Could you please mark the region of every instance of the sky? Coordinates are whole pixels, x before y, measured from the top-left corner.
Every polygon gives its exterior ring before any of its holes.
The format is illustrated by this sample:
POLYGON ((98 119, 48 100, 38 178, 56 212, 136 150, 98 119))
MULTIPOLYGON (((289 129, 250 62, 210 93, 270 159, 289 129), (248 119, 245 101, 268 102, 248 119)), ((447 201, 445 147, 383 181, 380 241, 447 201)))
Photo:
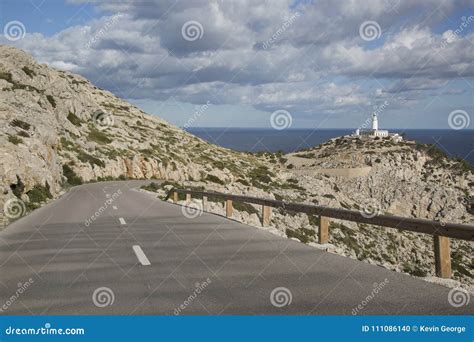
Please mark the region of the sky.
POLYGON ((224 0, 138 0, 134 1, 36 0, 1 0, 0 5, 0 44, 14 45, 30 53, 41 63, 83 75, 99 87, 106 89, 145 110, 181 127, 364 128, 373 111, 377 112, 381 128, 474 128, 474 0, 363 0, 304 0, 298 1, 276 0, 224 0))

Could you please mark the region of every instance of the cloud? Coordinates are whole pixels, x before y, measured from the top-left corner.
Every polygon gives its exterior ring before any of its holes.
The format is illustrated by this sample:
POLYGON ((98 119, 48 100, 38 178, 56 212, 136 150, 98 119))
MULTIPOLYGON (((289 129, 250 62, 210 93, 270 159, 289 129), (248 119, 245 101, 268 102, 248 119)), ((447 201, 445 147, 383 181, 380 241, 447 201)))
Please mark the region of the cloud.
MULTIPOLYGON (((246 105, 268 111, 285 107, 303 113, 359 112, 368 110, 381 99, 390 98, 394 107, 404 106, 407 102, 421 99, 423 94, 430 96, 459 94, 463 91, 444 89, 450 81, 474 76, 474 67, 472 62, 474 34, 468 30, 452 38, 462 19, 453 17, 453 13, 468 12, 473 1, 442 1, 428 0, 421 3, 397 0, 340 1, 328 0, 296 2, 285 0, 255 2, 251 0, 227 1, 108 0, 92 1, 104 14, 82 26, 72 26, 48 38, 40 33, 29 34, 14 44, 32 53, 41 61, 56 67, 81 73, 99 86, 126 98, 164 100, 172 97, 180 101, 201 105, 210 99, 212 103, 246 105), (359 34, 359 25, 368 20, 377 22, 381 28, 381 37, 373 42, 364 41, 359 34), (196 40, 183 38, 183 25, 190 21, 199 23, 203 30, 196 40), (441 33, 437 28, 448 16, 450 28, 441 33)), ((71 4, 85 1, 73 0, 71 4)))

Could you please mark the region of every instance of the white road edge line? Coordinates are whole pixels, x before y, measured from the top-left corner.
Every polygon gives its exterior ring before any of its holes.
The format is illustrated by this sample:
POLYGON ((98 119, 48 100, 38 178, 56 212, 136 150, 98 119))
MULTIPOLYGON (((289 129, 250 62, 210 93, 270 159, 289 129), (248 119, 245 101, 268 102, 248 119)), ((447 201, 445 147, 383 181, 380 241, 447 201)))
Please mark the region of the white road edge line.
POLYGON ((126 224, 125 220, 121 217, 120 216, 119 220, 122 225, 125 225, 126 224))
POLYGON ((117 210, 117 207, 115 206, 112 207, 114 208, 112 209, 117 210))
POLYGON ((134 244, 133 249, 140 263, 145 266, 147 265, 151 265, 150 261, 148 259, 139 245, 135 245, 134 244))

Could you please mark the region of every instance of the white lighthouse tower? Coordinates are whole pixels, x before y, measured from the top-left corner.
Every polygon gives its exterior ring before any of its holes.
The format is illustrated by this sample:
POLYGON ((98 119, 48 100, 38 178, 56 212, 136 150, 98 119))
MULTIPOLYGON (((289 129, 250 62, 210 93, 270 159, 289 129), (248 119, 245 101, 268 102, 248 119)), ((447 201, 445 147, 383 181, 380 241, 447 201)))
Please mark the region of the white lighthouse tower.
POLYGON ((372 129, 374 132, 375 134, 378 130, 378 120, 376 112, 375 111, 372 115, 372 129))
MULTIPOLYGON (((371 129, 361 128, 356 129, 353 136, 357 137, 366 138, 370 138, 383 137, 381 138, 389 137, 393 139, 394 141, 398 142, 404 139, 396 133, 391 133, 387 130, 381 130, 379 129, 377 112, 372 112, 372 125, 371 129)), ((364 125, 368 126, 369 122, 369 119, 367 119, 364 125)))

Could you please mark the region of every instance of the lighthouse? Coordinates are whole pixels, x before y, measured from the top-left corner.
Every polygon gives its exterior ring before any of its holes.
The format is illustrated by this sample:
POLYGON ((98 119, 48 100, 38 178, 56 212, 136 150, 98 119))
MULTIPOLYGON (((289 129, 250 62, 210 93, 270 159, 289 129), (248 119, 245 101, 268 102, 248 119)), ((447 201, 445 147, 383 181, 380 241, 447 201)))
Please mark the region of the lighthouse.
MULTIPOLYGON (((396 142, 402 141, 403 139, 399 134, 395 133, 391 133, 387 130, 381 130, 379 129, 377 112, 373 112, 371 116, 372 121, 372 125, 371 129, 363 128, 357 128, 352 136, 366 139, 375 138, 385 138, 389 137, 396 142)), ((365 126, 369 125, 370 120, 368 117, 364 124, 365 126)))
POLYGON ((372 115, 372 129, 374 132, 374 133, 378 131, 378 121, 377 114, 374 112, 372 115))

